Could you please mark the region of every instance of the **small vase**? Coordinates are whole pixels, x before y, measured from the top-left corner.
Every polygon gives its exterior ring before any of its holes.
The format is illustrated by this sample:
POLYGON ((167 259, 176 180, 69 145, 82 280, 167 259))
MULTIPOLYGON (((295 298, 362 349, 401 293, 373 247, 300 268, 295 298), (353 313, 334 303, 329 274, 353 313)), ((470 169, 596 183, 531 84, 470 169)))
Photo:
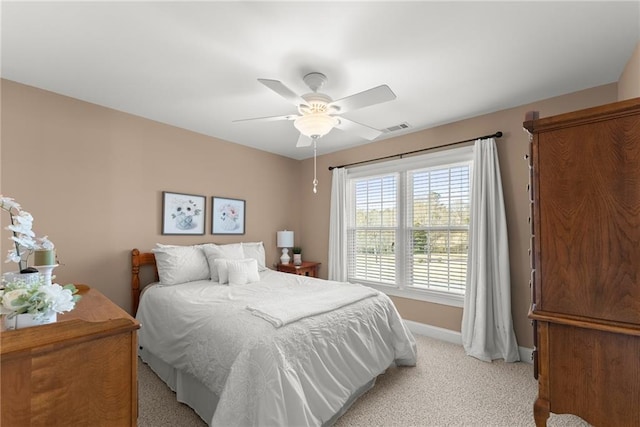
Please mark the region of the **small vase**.
POLYGON ((178 229, 185 230, 189 230, 195 227, 195 225, 193 222, 193 216, 188 216, 182 213, 182 214, 177 215, 175 219, 176 223, 175 224, 178 229))
POLYGON ((293 254, 294 264, 295 265, 301 265, 302 263, 302 261, 301 254, 293 254))
POLYGON ((19 314, 11 318, 4 316, 4 325, 6 330, 12 330, 41 325, 53 323, 57 322, 57 313, 54 311, 49 311, 37 320, 30 313, 19 314))
POLYGON ((21 280, 28 284, 32 284, 40 282, 41 272, 27 273, 20 273, 18 270, 13 272, 7 272, 2 274, 2 286, 7 284, 16 282, 17 280, 21 280))

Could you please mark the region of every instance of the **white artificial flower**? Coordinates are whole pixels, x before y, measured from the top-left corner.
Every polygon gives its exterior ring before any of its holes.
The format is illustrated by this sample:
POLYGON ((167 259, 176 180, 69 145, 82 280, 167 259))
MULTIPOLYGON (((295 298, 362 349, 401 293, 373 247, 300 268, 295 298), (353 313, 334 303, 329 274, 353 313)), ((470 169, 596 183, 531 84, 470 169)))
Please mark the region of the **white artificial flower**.
POLYGON ((17 215, 14 215, 14 222, 31 226, 33 222, 33 217, 30 213, 26 211, 20 210, 17 215))
POLYGON ((54 245, 48 238, 48 236, 45 236, 41 238, 38 238, 39 244, 39 248, 45 250, 50 250, 54 249, 54 245))
POLYGON ((39 249, 50 250, 54 248, 53 244, 46 236, 38 239, 32 229, 33 223, 33 216, 28 212, 22 210, 20 205, 11 198, 0 195, 0 209, 7 211, 11 217, 11 224, 4 228, 13 233, 12 238, 15 248, 9 251, 5 262, 14 262, 18 264, 21 270, 28 266, 28 258, 33 251, 39 249))
POLYGON ((63 287, 58 284, 44 284, 44 276, 38 275, 36 281, 17 275, 6 283, 4 290, 0 290, 0 314, 8 314, 9 319, 18 314, 29 313, 37 320, 42 318, 52 311, 59 313, 70 311, 75 307, 75 304, 81 297, 75 294, 78 290, 72 285, 67 285, 63 287))
POLYGON ((15 249, 9 249, 8 252, 6 260, 5 263, 12 262, 19 263, 21 260, 21 258, 17 253, 15 249))
POLYGON ((51 310, 59 313, 72 310, 75 305, 72 292, 68 289, 64 289, 60 284, 44 285, 39 289, 47 295, 46 299, 51 310))
POLYGON ((16 215, 12 215, 12 224, 6 228, 15 232, 20 233, 27 234, 31 236, 35 236, 32 230, 33 223, 33 219, 32 215, 28 212, 24 211, 19 211, 16 215))
POLYGON ((12 290, 3 293, 2 298, 2 309, 1 307, 3 313, 8 313, 19 310, 21 308, 29 306, 29 302, 18 305, 16 304, 16 300, 23 296, 28 294, 28 290, 24 288, 20 288, 12 290))
POLYGON ((6 229, 12 231, 16 233, 25 235, 30 237, 34 237, 35 235, 31 228, 31 224, 15 223, 17 224, 12 224, 7 226, 6 229))
POLYGON ((16 202, 15 202, 13 198, 8 197, 4 197, 0 194, 0 208, 4 210, 10 211, 12 209, 20 210, 21 206, 16 202))
POLYGON ((33 249, 36 248, 36 242, 34 239, 27 235, 23 235, 15 236, 15 235, 10 238, 14 241, 25 248, 29 249, 33 249))

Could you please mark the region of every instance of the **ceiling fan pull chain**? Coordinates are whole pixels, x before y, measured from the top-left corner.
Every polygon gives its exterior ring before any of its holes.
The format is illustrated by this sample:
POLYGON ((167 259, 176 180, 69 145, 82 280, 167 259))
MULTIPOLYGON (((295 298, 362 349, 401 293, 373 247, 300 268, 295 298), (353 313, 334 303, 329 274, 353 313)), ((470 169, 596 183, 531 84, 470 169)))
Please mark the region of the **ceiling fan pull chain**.
POLYGON ((318 185, 317 174, 316 160, 317 152, 317 147, 316 145, 317 137, 313 137, 314 153, 314 173, 313 188, 313 192, 317 194, 317 183, 318 185))

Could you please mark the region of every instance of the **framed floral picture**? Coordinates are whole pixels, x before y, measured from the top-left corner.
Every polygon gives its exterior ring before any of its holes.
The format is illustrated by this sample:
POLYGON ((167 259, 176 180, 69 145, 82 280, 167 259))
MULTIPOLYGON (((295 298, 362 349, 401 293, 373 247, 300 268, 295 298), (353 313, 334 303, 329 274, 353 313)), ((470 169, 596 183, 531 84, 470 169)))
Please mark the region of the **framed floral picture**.
POLYGON ((162 235, 205 235, 206 196, 168 192, 163 192, 162 225, 162 235))
POLYGON ((218 197, 212 196, 212 223, 211 234, 225 234, 240 235, 245 234, 245 200, 218 197))

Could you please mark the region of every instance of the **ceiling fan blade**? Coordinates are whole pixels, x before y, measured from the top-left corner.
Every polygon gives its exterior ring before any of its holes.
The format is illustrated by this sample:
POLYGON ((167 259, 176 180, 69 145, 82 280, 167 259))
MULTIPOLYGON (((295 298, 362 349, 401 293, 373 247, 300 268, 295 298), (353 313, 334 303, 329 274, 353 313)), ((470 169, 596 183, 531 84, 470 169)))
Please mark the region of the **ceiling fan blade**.
POLYGON ((310 146, 312 142, 311 138, 308 137, 300 133, 300 135, 296 145, 296 147, 306 147, 310 146))
POLYGON ((355 122, 351 120, 340 117, 339 122, 335 127, 344 131, 348 132, 353 133, 363 138, 368 140, 372 140, 380 136, 383 132, 377 129, 372 128, 368 126, 355 122))
POLYGON ((297 106, 302 105, 307 105, 307 101, 306 101, 300 96, 295 93, 279 81, 275 80, 265 79, 258 79, 258 81, 280 95, 293 104, 297 106))
POLYGON ((341 113, 389 101, 396 99, 395 93, 386 85, 381 85, 365 91, 334 101, 329 104, 330 107, 337 107, 339 108, 338 112, 341 113))
POLYGON ((294 120, 300 116, 296 115, 284 115, 282 116, 274 116, 255 118, 233 120, 233 122, 259 121, 268 121, 289 120, 294 120))

